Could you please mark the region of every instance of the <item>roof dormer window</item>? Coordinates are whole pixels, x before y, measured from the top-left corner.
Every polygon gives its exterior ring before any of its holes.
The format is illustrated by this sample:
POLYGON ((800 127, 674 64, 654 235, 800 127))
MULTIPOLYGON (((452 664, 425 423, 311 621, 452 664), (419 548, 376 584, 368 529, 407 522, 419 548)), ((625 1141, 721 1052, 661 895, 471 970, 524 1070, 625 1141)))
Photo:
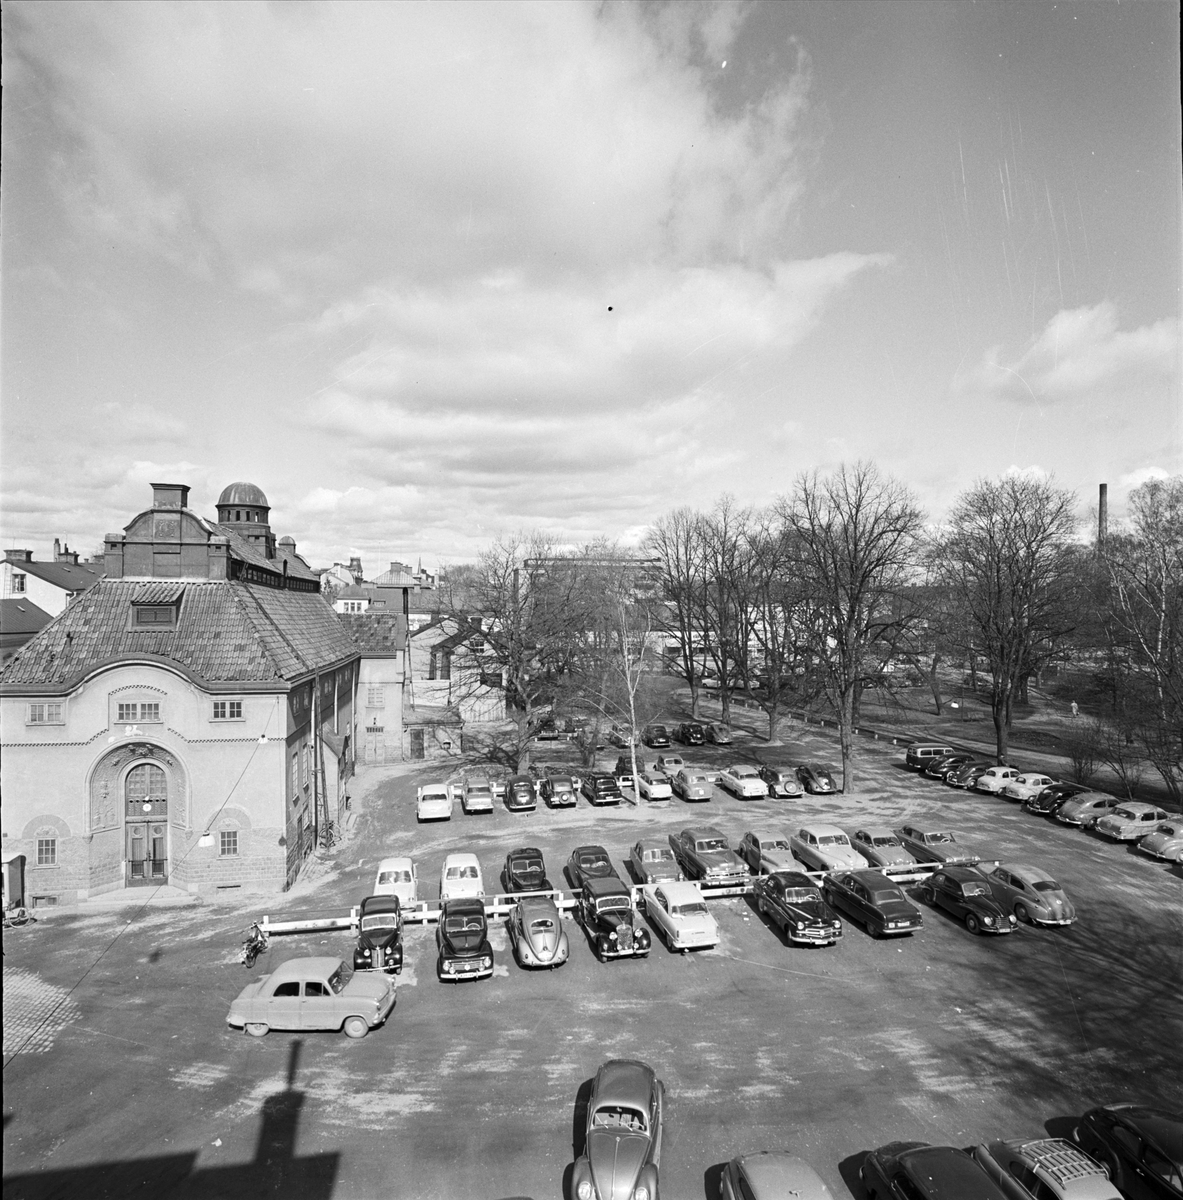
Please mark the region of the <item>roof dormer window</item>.
POLYGON ((183 586, 162 583, 144 585, 131 600, 130 629, 160 630, 176 628, 178 617, 184 590, 183 586))
POLYGON ((160 628, 165 627, 175 627, 177 609, 172 605, 133 605, 133 622, 138 627, 160 628))

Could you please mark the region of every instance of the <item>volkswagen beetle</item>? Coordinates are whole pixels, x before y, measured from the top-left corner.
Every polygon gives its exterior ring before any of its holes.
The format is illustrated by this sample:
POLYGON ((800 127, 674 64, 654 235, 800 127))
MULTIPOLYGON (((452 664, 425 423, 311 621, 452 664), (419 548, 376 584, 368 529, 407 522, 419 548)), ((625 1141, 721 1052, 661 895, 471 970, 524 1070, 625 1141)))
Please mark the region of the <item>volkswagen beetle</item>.
POLYGON ((507 927, 516 960, 521 967, 556 967, 567 961, 569 954, 569 940, 563 929, 560 914, 553 900, 542 896, 527 896, 522 898, 511 912, 507 922, 507 927))
POLYGON ((633 1060, 610 1060, 597 1070, 588 1104, 584 1152, 574 1163, 571 1183, 574 1200, 658 1200, 658 1173, 662 1138, 664 1086, 651 1067, 633 1060))

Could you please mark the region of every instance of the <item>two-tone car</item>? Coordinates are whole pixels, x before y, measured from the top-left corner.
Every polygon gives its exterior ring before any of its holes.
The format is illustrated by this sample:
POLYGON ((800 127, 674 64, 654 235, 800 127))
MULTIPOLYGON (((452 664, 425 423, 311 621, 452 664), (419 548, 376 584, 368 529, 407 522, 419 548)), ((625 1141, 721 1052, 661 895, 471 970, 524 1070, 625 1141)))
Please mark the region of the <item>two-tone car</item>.
POLYGON ((680 754, 665 754, 657 756, 653 769, 671 779, 679 771, 686 768, 687 764, 680 754))
POLYGON ((566 866, 566 873, 569 881, 575 889, 580 889, 589 878, 619 878, 618 873, 613 865, 605 848, 599 845, 590 844, 576 847, 572 852, 566 866))
POLYGON ((970 849, 958 843, 954 833, 934 823, 913 823, 894 830, 902 845, 919 863, 933 862, 948 865, 974 865, 981 861, 981 856, 970 849))
POLYGON ((868 869, 829 875, 823 883, 823 895, 831 907, 863 925, 872 937, 900 936, 917 932, 923 927, 923 916, 919 908, 908 899, 901 888, 880 871, 868 869))
POLYGON ((944 781, 953 770, 970 762, 974 761, 974 756, 967 752, 957 752, 932 759, 923 769, 921 773, 928 778, 944 781))
POLYGON ((669 843, 681 868, 687 879, 697 879, 709 885, 730 887, 746 883, 749 878, 748 865, 730 846, 724 834, 715 827, 691 827, 669 836, 669 843))
POLYGON ((463 788, 462 799, 462 809, 467 814, 485 813, 490 814, 494 811, 494 803, 492 787, 488 779, 484 778, 474 778, 466 781, 463 788))
POLYGON ((1176 1200, 1183 1195, 1183 1112, 1140 1104, 1121 1103, 1091 1108, 1082 1117, 1072 1134, 1073 1139, 1086 1153, 1106 1166, 1112 1181, 1128 1200, 1176 1200))
POLYGON ((1097 819, 1093 827, 1095 832, 1114 841, 1138 841, 1157 825, 1168 819, 1168 814, 1156 806, 1148 803, 1125 801, 1097 819))
POLYGON ((698 768, 685 767, 677 772, 670 780, 672 791, 683 800, 689 802, 703 802, 712 800, 713 787, 706 772, 698 768))
POLYGON ((464 852, 456 852, 446 856, 441 869, 439 893, 441 903, 457 898, 483 898, 484 890, 482 874, 479 862, 475 854, 464 852))
POLYGON ((554 968, 567 961, 569 954, 569 939, 562 927, 561 914, 551 897, 527 895, 517 902, 507 920, 507 930, 516 961, 523 968, 554 968))
POLYGON ((731 728, 721 723, 706 723, 703 727, 704 735, 706 743, 717 745, 732 745, 734 740, 731 728))
POLYGON ((1037 795, 1045 789, 1055 785, 1058 781, 1048 775, 1037 772, 1025 772, 1008 782, 998 794, 1003 798, 1021 803, 1037 795))
POLYGON ((958 752, 953 747, 941 742, 918 742, 907 746, 905 753, 905 766, 911 770, 922 771, 933 761, 958 752))
POLYGON ((592 772, 582 778, 581 785, 582 794, 593 806, 618 805, 622 799, 619 783, 613 774, 602 772, 592 772))
POLYGON ((816 763, 801 763, 796 766, 796 774, 805 791, 811 795, 835 794, 839 791, 833 769, 827 765, 816 763))
POLYGON ((373 895, 392 895, 398 897, 403 907, 412 906, 418 904, 417 873, 413 860, 407 856, 394 856, 380 860, 372 891, 373 895))
POLYGON ((546 876, 542 851, 534 847, 520 847, 510 851, 507 855, 502 874, 502 881, 506 893, 515 894, 553 890, 553 885, 546 876))
POLYGON ((768 917, 771 923, 781 930, 790 943, 806 945, 833 945, 843 936, 841 923, 812 880, 801 871, 782 871, 756 878, 753 884, 753 899, 758 912, 768 917))
POLYGON ((946 775, 944 780, 947 785, 961 790, 973 790, 979 777, 993 767, 993 763, 977 760, 971 760, 955 768, 946 775))
POLYGON ((757 768, 753 765, 740 763, 729 765, 720 771, 718 785, 739 799, 758 799, 767 797, 767 786, 761 777, 757 768))
POLYGON ((1078 795, 1068 800, 1057 809, 1054 819, 1059 823, 1078 828, 1090 829, 1102 817, 1122 803, 1117 798, 1109 794, 1096 791, 1089 791, 1078 795))
POLYGON ((673 794, 670 782, 664 774, 646 771, 639 774, 636 779, 636 790, 638 797, 649 802, 671 800, 673 794))
POLYGON ((1122 1200, 1121 1194, 1113 1184, 1106 1169, 1066 1139, 1044 1139, 1001 1141, 979 1144, 972 1149, 973 1156, 995 1182, 1016 1197, 1036 1196, 1050 1200, 1122 1200))
POLYGON ((850 835, 851 845, 872 866, 884 868, 907 868, 915 865, 916 860, 908 850, 904 848, 898 836, 890 828, 878 826, 864 826, 853 831, 850 835))
POLYGON ((624 957, 646 957, 650 951, 652 938, 641 923, 628 886, 617 877, 588 878, 581 888, 577 904, 578 917, 600 961, 624 957))
POLYGON ((447 820, 451 818, 453 809, 453 788, 445 783, 430 783, 418 787, 416 799, 416 817, 419 822, 434 820, 447 820))
POLYGON ((642 885, 640 905, 650 923, 672 951, 684 952, 694 949, 714 947, 719 941, 719 931, 717 922, 708 909, 697 883, 682 881, 642 885))
POLYGON ((361 901, 358 920, 358 938, 353 953, 353 970, 382 970, 392 974, 401 972, 403 964, 403 923, 399 898, 392 894, 368 896, 361 901))
POLYGON ((488 939, 488 923, 482 899, 475 898, 449 899, 443 903, 436 931, 438 955, 437 974, 442 982, 457 982, 463 979, 478 979, 491 977, 494 967, 493 951, 488 939))
POLYGON ((1012 912, 1019 922, 1048 926, 1072 925, 1076 918, 1075 907, 1058 882, 1044 870, 1027 864, 1001 863, 984 872, 994 898, 1008 911, 1012 912))
POLYGON ((766 874, 783 870, 796 870, 797 863, 793 856, 789 839, 783 835, 746 832, 740 840, 738 851, 754 874, 766 874))
POLYGON ((800 827, 790 839, 791 850, 794 857, 808 868, 820 871, 848 870, 866 867, 868 862, 852 845, 846 833, 836 826, 825 824, 812 824, 800 827))
POLYGON ((670 846, 656 841, 641 839, 634 843, 629 853, 629 861, 634 877, 642 884, 658 883, 668 881, 681 880, 685 877, 670 846))
POLYGON ((226 1020, 229 1027, 238 1028, 255 1037, 265 1036, 270 1030, 342 1030, 351 1038, 362 1038, 373 1028, 383 1023, 395 1006, 396 992, 394 981, 384 973, 356 972, 350 976, 341 958, 314 956, 291 959, 242 989, 230 1006, 226 1020))
POLYGON ((1176 817, 1160 824, 1148 834, 1141 838, 1137 845, 1139 851, 1153 858, 1176 862, 1183 861, 1183 822, 1176 817))
POLYGON ((759 774, 766 786, 768 795, 774 798, 798 798, 803 795, 804 789, 794 770, 790 769, 764 765, 759 768, 759 774))
POLYGON ((703 726, 698 722, 683 722, 677 727, 676 736, 678 741, 687 746, 702 746, 705 742, 705 732, 703 726))
POLYGON ((859 1175, 869 1200, 1013 1200, 968 1153, 958 1148, 914 1142, 892 1142, 869 1153, 860 1168, 859 1175))
POLYGON ((971 934, 985 933, 1004 934, 1014 932, 1017 927, 1017 919, 1013 913, 1003 908, 993 897, 990 885, 982 874, 972 867, 962 866, 946 866, 930 875, 917 889, 919 895, 929 904, 946 911, 963 922, 971 934))
POLYGON ((664 1086, 650 1066, 634 1060, 609 1060, 598 1069, 592 1085, 586 1116, 583 1150, 571 1170, 571 1200, 658 1200, 659 1172, 664 1112, 664 1086))

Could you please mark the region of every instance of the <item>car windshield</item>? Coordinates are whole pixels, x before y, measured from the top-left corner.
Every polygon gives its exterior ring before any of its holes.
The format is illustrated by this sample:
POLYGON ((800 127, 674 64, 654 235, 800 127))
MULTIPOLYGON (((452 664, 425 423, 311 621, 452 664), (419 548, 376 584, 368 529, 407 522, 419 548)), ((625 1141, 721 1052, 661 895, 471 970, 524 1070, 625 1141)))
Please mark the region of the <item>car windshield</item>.
POLYGON ((671 911, 673 914, 685 916, 694 915, 706 915, 708 911, 706 905, 703 901, 699 900, 684 903, 672 906, 671 911))
POLYGON ((532 932, 538 933, 554 931, 555 926, 553 920, 549 918, 538 918, 530 921, 530 928, 532 932))
POLYGON ((383 913, 362 917, 361 927, 363 931, 379 929, 398 929, 398 918, 396 914, 390 913, 383 913))
POLYGON ((1139 815, 1125 808, 1118 807, 1113 810, 1112 816, 1128 820, 1137 820, 1139 815))
POLYGON ((483 926, 483 922, 481 918, 475 915, 446 916, 444 923, 445 931, 450 934, 459 934, 467 932, 479 932, 483 926))
POLYGON ((695 848, 700 852, 712 852, 725 851, 729 848, 724 838, 710 838, 708 839, 700 839, 695 844, 695 848))
POLYGON ((601 869, 609 866, 609 860, 604 856, 596 855, 594 856, 581 856, 579 863, 580 867, 586 871, 601 869))
POLYGON ((543 872, 543 863, 541 859, 532 859, 520 859, 514 860, 512 865, 513 869, 520 872, 539 873, 543 872))
POLYGON ((614 779, 610 778, 599 778, 594 781, 594 785, 597 792, 611 792, 617 790, 617 786, 614 779))
POLYGON ((820 898, 819 892, 814 888, 791 888, 785 889, 784 896, 786 901, 794 903, 803 903, 820 898))
POLYGON ((790 843, 784 839, 771 839, 764 843, 765 849, 772 850, 791 851, 790 843))
POLYGON ((413 882, 410 870, 394 870, 381 872, 378 879, 378 885, 384 885, 413 882))
POLYGON ((923 839, 930 844, 947 844, 954 843, 954 838, 952 834, 943 832, 934 832, 922 835, 923 839))
POLYGON ((449 795, 448 791, 444 788, 437 788, 435 789, 425 790, 423 794, 423 799, 447 799, 449 795))
POLYGON ((1060 892, 1062 889, 1056 880, 1050 879, 1044 880, 1037 880, 1032 883, 1033 888, 1039 892, 1060 892))
POLYGON ((627 910, 631 908, 631 902, 628 896, 622 895, 617 895, 600 898, 597 902, 597 911, 600 912, 620 910, 627 910))
POLYGON ((642 861, 648 862, 673 861, 674 857, 672 850, 660 848, 654 849, 647 849, 643 852, 642 861))
POLYGON ((475 866, 468 865, 447 867, 446 878, 451 879, 478 879, 478 871, 475 866))
POLYGON ((824 834, 818 836, 817 841, 819 845, 848 846, 850 844, 845 834, 824 834))
POLYGON ((888 847, 901 845, 898 839, 894 836, 876 836, 870 839, 873 846, 879 846, 888 847))
POLYGON ((631 1132, 644 1133, 648 1130, 644 1113, 630 1107, 615 1105, 608 1105, 598 1108, 592 1120, 593 1127, 616 1129, 623 1129, 631 1132))
POLYGON ((989 892, 986 883, 966 882, 961 885, 961 890, 963 895, 968 896, 985 895, 989 892))
POLYGON ((330 988, 334 994, 340 994, 345 988, 353 974, 342 964, 333 973, 329 978, 328 983, 330 988))

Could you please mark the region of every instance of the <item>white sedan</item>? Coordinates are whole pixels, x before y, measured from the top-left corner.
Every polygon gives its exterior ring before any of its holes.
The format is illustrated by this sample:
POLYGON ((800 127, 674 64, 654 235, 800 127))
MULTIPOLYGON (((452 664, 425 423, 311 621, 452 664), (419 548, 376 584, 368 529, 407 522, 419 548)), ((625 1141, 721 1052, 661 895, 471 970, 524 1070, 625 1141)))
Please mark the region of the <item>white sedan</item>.
POLYGON ((467 781, 464 786, 462 805, 464 811, 469 814, 478 813, 487 813, 491 814, 494 810, 494 803, 492 786, 487 779, 473 779, 467 781))
POLYGON ((1017 769, 1000 766, 994 766, 980 775, 975 785, 975 789, 982 792, 997 794, 1001 792, 1006 786, 1019 777, 1021 773, 1017 769))
POLYGON ((862 869, 869 865, 866 859, 854 849, 846 833, 836 826, 824 824, 818 824, 803 827, 789 839, 793 855, 806 866, 821 871, 862 869))
POLYGON ((453 794, 450 786, 442 783, 422 785, 417 791, 417 818, 420 822, 428 820, 447 820, 451 818, 453 807, 453 794))
POLYGON ((480 865, 476 855, 469 853, 454 853, 446 856, 441 872, 440 881, 440 903, 459 898, 484 898, 484 889, 480 865))
POLYGON ((668 800, 672 798, 672 788, 666 776, 655 772, 644 771, 637 776, 636 783, 638 795, 648 801, 668 800))
POLYGON ((401 856, 382 859, 379 863, 372 895, 396 895, 402 906, 413 906, 418 903, 416 867, 410 857, 401 856))
POLYGON ((1020 802, 1032 798, 1045 788, 1058 782, 1045 774, 1030 772, 1022 774, 1011 780, 1001 790, 1001 795, 1020 802))
POLYGON ((696 883, 688 881, 644 885, 641 890, 642 907, 657 932, 663 937, 671 951, 685 952, 695 948, 709 948, 718 944, 719 932, 716 920, 710 913, 696 883))
POLYGON ((719 777, 719 786, 741 799, 756 798, 765 798, 767 794, 767 786, 760 776, 756 767, 746 764, 734 764, 721 771, 719 777))

